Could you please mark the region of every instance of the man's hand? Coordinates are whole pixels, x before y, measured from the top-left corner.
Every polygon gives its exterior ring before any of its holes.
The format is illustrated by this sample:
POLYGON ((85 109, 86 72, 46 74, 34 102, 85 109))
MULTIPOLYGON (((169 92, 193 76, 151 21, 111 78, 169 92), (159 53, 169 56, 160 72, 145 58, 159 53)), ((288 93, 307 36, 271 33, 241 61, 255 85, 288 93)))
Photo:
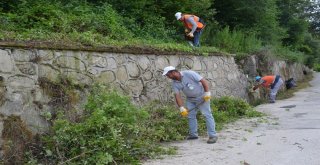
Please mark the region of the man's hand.
POLYGON ((205 92, 203 99, 207 102, 208 101, 210 101, 211 97, 211 92, 205 92))
POLYGON ((187 117, 188 115, 188 110, 182 106, 178 109, 180 109, 180 113, 182 117, 187 117))
POLYGON ((187 36, 192 37, 194 37, 193 33, 191 32, 187 34, 187 36))

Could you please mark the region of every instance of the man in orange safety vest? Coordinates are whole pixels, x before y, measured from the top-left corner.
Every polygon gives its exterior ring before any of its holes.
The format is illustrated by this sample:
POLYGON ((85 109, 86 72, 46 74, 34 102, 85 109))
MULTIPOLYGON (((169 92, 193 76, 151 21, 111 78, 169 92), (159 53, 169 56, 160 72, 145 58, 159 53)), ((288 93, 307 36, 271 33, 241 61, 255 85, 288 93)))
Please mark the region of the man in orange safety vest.
POLYGON ((281 87, 283 83, 283 81, 280 76, 281 75, 268 75, 263 77, 257 76, 255 78, 256 82, 258 82, 258 84, 253 87, 253 90, 255 90, 260 87, 270 88, 270 92, 269 95, 270 99, 270 103, 275 103, 276 96, 278 91, 281 87))
POLYGON ((184 23, 186 35, 187 35, 187 38, 193 38, 193 40, 189 42, 190 45, 196 47, 200 47, 200 36, 205 26, 205 24, 203 20, 197 16, 189 14, 182 14, 181 12, 177 12, 175 15, 176 19, 184 23))

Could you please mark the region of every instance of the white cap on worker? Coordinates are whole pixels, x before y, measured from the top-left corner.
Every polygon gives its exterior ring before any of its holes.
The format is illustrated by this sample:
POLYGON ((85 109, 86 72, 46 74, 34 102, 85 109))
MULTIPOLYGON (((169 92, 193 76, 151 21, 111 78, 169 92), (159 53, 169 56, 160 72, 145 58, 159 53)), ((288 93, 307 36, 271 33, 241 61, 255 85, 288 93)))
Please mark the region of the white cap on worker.
POLYGON ((169 71, 176 70, 175 67, 171 66, 166 66, 168 67, 165 67, 162 75, 165 76, 169 71))
POLYGON ((182 13, 181 12, 177 12, 175 15, 176 19, 179 20, 182 16, 181 17, 182 13))

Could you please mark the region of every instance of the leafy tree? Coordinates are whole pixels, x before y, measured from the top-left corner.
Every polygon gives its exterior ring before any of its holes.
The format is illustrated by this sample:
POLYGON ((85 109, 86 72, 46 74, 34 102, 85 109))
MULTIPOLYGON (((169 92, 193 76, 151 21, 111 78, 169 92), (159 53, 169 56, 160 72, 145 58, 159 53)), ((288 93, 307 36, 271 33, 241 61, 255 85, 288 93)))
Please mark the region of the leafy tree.
POLYGON ((320 1, 318 0, 310 0, 311 2, 310 6, 306 9, 306 12, 311 25, 310 27, 310 31, 314 34, 319 38, 320 36, 320 1))
POLYGON ((276 5, 276 0, 244 0, 240 1, 236 0, 215 0, 214 8, 216 9, 217 13, 214 18, 223 26, 229 26, 232 30, 237 28, 240 29, 245 29, 249 30, 252 29, 258 32, 257 35, 266 43, 275 43, 284 36, 284 30, 280 27, 278 23, 277 18, 279 12, 276 5))
POLYGON ((280 10, 279 21, 280 25, 284 28, 287 29, 287 33, 288 35, 284 38, 282 40, 284 45, 288 46, 292 46, 293 48, 297 48, 301 46, 303 44, 305 35, 308 31, 308 23, 306 20, 306 16, 305 11, 308 6, 310 6, 310 2, 309 1, 301 0, 282 0, 277 2, 278 6, 280 10))
POLYGON ((319 63, 320 63, 320 41, 319 39, 315 39, 311 34, 308 34, 305 38, 305 46, 301 47, 300 50, 300 51, 305 52, 307 56, 306 55, 306 60, 305 62, 307 66, 312 67, 313 67, 314 64, 319 63), (307 49, 308 51, 306 51, 306 47, 307 49))

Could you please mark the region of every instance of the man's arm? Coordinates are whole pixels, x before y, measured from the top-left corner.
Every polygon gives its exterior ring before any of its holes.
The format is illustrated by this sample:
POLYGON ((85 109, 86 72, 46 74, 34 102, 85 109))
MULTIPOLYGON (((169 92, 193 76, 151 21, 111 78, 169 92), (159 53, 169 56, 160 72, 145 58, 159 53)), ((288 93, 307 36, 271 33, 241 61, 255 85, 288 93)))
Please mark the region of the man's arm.
POLYGON ((182 117, 187 117, 188 115, 188 110, 185 108, 184 108, 182 99, 180 95, 180 93, 175 93, 176 104, 177 103, 178 104, 180 113, 182 117))
POLYGON ((211 97, 211 92, 209 90, 209 86, 207 81, 206 81, 203 77, 200 81, 203 87, 205 92, 204 91, 204 95, 203 98, 205 102, 210 101, 211 97))
POLYGON ((259 85, 255 85, 253 88, 253 90, 255 90, 263 85, 261 84, 257 84, 259 85))
POLYGON ((203 77, 200 81, 203 87, 205 92, 209 92, 209 86, 207 81, 206 81, 203 77))
POLYGON ((197 23, 194 21, 194 17, 192 16, 188 18, 187 21, 192 24, 192 28, 190 33, 192 34, 196 31, 197 27, 197 23))
POLYGON ((180 107, 184 106, 183 105, 183 103, 180 93, 175 93, 175 97, 177 105, 180 107))

